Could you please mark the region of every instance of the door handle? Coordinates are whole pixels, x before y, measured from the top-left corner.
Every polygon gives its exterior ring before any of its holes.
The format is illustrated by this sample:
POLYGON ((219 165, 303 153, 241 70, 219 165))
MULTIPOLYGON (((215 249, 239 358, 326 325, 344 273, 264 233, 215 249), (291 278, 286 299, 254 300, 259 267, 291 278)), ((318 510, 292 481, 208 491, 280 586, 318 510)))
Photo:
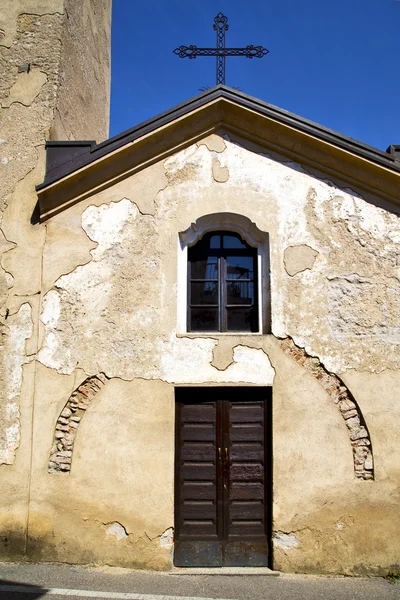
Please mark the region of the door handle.
POLYGON ((229 448, 227 447, 225 447, 225 460, 228 461, 229 461, 229 448))
POLYGON ((220 460, 221 462, 222 458, 222 450, 219 446, 218 451, 218 460, 220 460))

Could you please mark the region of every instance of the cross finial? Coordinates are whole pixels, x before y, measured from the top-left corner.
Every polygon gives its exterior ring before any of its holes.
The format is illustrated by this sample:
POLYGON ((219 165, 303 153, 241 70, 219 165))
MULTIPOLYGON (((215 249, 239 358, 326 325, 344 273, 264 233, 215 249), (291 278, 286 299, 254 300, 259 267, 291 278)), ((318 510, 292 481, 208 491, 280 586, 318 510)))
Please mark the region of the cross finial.
POLYGON ((225 33, 229 27, 227 17, 220 12, 214 19, 214 23, 213 27, 216 32, 216 48, 199 48, 193 45, 189 46, 180 46, 172 52, 182 58, 187 58, 194 59, 198 56, 216 56, 216 84, 225 84, 226 60, 226 56, 244 56, 247 58, 261 58, 266 55, 269 51, 265 48, 261 46, 257 46, 249 45, 244 48, 225 48, 225 33))

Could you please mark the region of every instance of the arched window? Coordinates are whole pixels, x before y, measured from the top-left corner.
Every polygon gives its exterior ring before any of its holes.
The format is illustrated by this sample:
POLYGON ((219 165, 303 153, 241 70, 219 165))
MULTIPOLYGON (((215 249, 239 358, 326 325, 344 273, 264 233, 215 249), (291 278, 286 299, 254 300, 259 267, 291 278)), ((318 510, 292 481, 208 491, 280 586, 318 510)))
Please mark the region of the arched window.
POLYGON ((204 235, 201 240, 188 249, 188 331, 207 331, 228 332, 232 331, 253 332, 259 331, 257 249, 250 246, 244 241, 238 233, 227 231, 212 231, 204 235))

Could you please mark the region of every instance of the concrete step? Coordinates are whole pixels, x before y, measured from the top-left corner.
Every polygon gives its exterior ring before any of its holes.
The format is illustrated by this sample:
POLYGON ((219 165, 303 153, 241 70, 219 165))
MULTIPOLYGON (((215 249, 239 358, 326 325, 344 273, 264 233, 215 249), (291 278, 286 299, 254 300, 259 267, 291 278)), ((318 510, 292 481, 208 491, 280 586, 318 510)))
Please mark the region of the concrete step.
POLYGON ((174 575, 207 575, 214 576, 212 575, 227 576, 251 576, 255 575, 262 576, 278 576, 281 574, 266 567, 196 567, 180 568, 176 567, 168 573, 174 575))

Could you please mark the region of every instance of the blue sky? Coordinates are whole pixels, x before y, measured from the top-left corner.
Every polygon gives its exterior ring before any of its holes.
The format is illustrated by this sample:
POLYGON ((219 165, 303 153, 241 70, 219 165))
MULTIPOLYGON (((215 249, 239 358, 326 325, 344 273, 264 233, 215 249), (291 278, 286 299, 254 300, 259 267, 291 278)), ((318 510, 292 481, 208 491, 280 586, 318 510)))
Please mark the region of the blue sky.
POLYGON ((384 150, 391 144, 400 144, 400 75, 399 70, 400 0, 251 0, 149 0, 145 2, 130 0, 113 0, 111 127, 111 136, 198 94, 201 87, 215 85, 215 58, 201 57, 194 60, 177 58, 172 51, 179 45, 215 46, 215 33, 212 26, 215 15, 221 11, 228 17, 227 47, 241 47, 249 44, 265 46, 271 52, 262 59, 227 58, 227 84, 258 98, 384 150))

